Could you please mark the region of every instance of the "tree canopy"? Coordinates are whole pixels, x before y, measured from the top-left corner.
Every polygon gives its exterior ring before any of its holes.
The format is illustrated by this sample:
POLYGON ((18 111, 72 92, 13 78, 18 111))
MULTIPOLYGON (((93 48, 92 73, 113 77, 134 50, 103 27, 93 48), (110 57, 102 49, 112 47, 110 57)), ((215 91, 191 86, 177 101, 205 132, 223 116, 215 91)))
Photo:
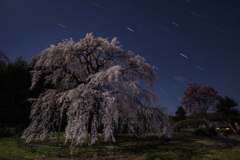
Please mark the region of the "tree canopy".
POLYGON ((175 111, 176 116, 174 118, 175 121, 179 121, 186 120, 186 113, 183 107, 181 106, 180 105, 177 109, 176 113, 175 111))
POLYGON ((185 95, 182 99, 181 104, 185 104, 185 111, 188 113, 197 113, 201 115, 203 117, 201 118, 206 118, 206 114, 208 110, 210 110, 214 109, 214 105, 217 100, 219 100, 220 96, 217 95, 218 92, 214 90, 211 86, 207 85, 202 86, 202 87, 195 82, 196 83, 191 84, 190 82, 188 88, 184 91, 184 95, 185 95))
POLYGON ((65 39, 56 46, 52 45, 37 55, 31 58, 31 63, 35 68, 31 71, 32 77, 32 82, 31 89, 33 89, 38 82, 42 74, 45 74, 45 84, 51 84, 51 86, 37 98, 28 99, 33 102, 32 107, 31 116, 32 122, 24 132, 21 138, 26 138, 27 143, 35 136, 39 136, 42 140, 46 138, 47 133, 51 131, 55 131, 55 126, 60 124, 60 118, 65 109, 67 113, 67 126, 65 129, 65 135, 66 141, 71 140, 73 144, 82 144, 85 140, 88 131, 90 114, 92 114, 91 127, 91 143, 94 144, 98 139, 98 128, 101 124, 104 126, 103 131, 106 141, 110 140, 115 141, 113 134, 114 127, 120 125, 120 132, 126 124, 129 132, 135 132, 134 126, 128 118, 130 113, 136 117, 138 132, 143 133, 148 132, 147 123, 156 133, 160 138, 161 132, 160 128, 163 127, 166 136, 171 137, 172 131, 167 116, 158 109, 153 107, 160 100, 151 92, 144 89, 138 84, 138 80, 144 81, 146 85, 153 87, 155 80, 157 80, 157 75, 154 70, 155 67, 146 63, 144 58, 138 55, 136 56, 130 51, 124 51, 118 44, 117 38, 113 38, 111 42, 100 37, 96 38, 90 33, 82 40, 75 42, 71 39, 65 39))

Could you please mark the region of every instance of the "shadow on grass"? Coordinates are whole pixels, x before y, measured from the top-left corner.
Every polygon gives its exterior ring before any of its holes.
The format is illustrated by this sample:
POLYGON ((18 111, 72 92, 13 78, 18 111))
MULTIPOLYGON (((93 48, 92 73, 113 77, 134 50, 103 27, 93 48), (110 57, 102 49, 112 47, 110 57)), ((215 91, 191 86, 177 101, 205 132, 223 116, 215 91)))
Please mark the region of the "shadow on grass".
MULTIPOLYGON (((103 142, 103 136, 100 136, 100 145, 95 144, 90 147, 86 144, 80 147, 74 149, 74 155, 70 155, 70 142, 67 142, 66 146, 62 145, 61 153, 61 157, 67 158, 72 157, 86 159, 90 159, 97 156, 97 159, 103 159, 112 157, 114 159, 119 156, 126 159, 132 159, 128 156, 142 157, 142 159, 156 159, 154 160, 163 159, 215 159, 236 159, 239 153, 240 147, 236 153, 232 151, 235 148, 240 146, 240 141, 235 139, 225 138, 212 138, 196 137, 192 135, 180 134, 177 136, 175 136, 171 139, 163 138, 159 139, 155 136, 150 136, 143 139, 143 136, 124 134, 119 134, 117 137, 117 142, 111 144, 103 142)), ((60 139, 59 144, 57 145, 56 140, 52 142, 50 141, 36 141, 33 143, 40 145, 58 146, 60 144, 64 144, 65 140, 63 136, 60 139)), ((50 152, 56 152, 59 150, 55 149, 48 148, 47 150, 50 152)), ((51 157, 58 157, 55 155, 51 155, 51 157)), ((35 149, 40 149, 40 147, 36 147, 35 149)))

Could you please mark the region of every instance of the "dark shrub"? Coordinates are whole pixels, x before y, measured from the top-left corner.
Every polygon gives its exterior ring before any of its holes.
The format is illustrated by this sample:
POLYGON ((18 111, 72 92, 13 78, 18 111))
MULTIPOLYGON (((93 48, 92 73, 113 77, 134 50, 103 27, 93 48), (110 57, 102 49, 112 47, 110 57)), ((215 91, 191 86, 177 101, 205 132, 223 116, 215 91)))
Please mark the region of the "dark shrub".
POLYGON ((207 136, 207 134, 205 130, 206 129, 200 128, 198 129, 196 129, 194 133, 196 136, 202 136, 200 137, 204 136, 207 136))
POLYGON ((6 128, 1 128, 0 131, 0 138, 9 137, 13 136, 17 134, 15 130, 15 128, 5 127, 6 128))
POLYGON ((20 126, 12 127, 6 127, 0 128, 0 138, 9 137, 19 134, 20 134, 25 130, 23 129, 27 128, 22 125, 18 125, 20 126))
POLYGON ((196 129, 194 134, 197 136, 206 137, 204 136, 213 137, 217 137, 218 135, 218 134, 214 128, 208 128, 210 129, 202 128, 198 128, 200 129, 196 129))
POLYGON ((226 131, 222 131, 223 136, 228 137, 228 135, 226 131))
POLYGON ((217 131, 213 128, 210 128, 207 133, 209 137, 217 137, 218 135, 217 131))

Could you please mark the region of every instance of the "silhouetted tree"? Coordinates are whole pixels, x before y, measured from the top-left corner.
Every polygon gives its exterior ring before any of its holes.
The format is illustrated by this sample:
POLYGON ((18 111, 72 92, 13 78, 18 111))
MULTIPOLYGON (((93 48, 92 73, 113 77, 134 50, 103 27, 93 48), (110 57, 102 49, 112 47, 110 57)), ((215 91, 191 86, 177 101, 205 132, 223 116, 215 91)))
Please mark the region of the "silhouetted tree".
POLYGON ((176 113, 175 111, 176 117, 175 115, 174 119, 177 123, 179 121, 186 120, 186 113, 183 107, 181 106, 180 105, 177 109, 176 113))
POLYGON ((216 109, 217 113, 219 113, 221 117, 224 121, 226 121, 230 122, 232 130, 236 133, 234 122, 238 122, 239 124, 240 119, 240 115, 238 109, 234 108, 238 106, 238 103, 234 100, 228 97, 229 96, 224 96, 226 97, 220 99, 218 103, 216 105, 216 109))
MULTIPOLYGON (((3 52, 0 52, 0 63, 1 67, 0 68, 0 128, 5 127, 14 127, 21 126, 21 130, 27 127, 31 121, 30 122, 31 102, 27 101, 28 97, 37 98, 40 93, 44 92, 47 88, 51 88, 51 84, 44 85, 45 77, 49 74, 44 72, 39 78, 39 82, 32 91, 30 90, 31 82, 31 76, 30 72, 33 68, 34 62, 30 65, 27 61, 23 60, 22 57, 17 58, 13 63, 10 63, 7 56, 4 55, 3 52)), ((66 126, 66 122, 62 124, 66 126)), ((65 117, 64 122, 66 119, 66 115, 65 117)))
POLYGON ((14 63, 10 63, 1 70, 0 75, 1 79, 0 98, 0 125, 3 127, 15 127, 21 124, 24 125, 28 125, 30 121, 29 122, 30 109, 31 105, 27 100, 28 96, 30 96, 30 92, 31 78, 29 71, 30 71, 30 67, 28 65, 26 61, 24 61, 20 56, 14 63))

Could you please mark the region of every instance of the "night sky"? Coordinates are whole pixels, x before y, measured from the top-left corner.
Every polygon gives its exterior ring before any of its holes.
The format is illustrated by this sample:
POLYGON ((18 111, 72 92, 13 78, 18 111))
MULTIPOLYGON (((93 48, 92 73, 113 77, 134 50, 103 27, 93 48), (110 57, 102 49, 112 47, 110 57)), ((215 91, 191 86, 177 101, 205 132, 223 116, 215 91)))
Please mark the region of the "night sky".
POLYGON ((175 113, 177 106, 181 106, 181 100, 184 96, 184 90, 187 89, 189 82, 197 82, 198 85, 210 85, 217 91, 220 96, 228 96, 240 103, 240 22, 240 2, 232 0, 125 0, 15 0, 0 0, 0 48, 9 58, 12 62, 17 58, 21 56, 28 61, 31 56, 35 55, 52 44, 56 45, 64 39, 72 37, 75 42, 85 37, 87 33, 93 32, 93 36, 107 38, 110 42, 113 37, 117 37, 124 50, 131 50, 135 55, 139 55, 145 58, 147 63, 158 68, 156 71, 159 77, 153 89, 145 87, 156 94, 161 102, 161 106, 168 107, 168 112, 175 113))

